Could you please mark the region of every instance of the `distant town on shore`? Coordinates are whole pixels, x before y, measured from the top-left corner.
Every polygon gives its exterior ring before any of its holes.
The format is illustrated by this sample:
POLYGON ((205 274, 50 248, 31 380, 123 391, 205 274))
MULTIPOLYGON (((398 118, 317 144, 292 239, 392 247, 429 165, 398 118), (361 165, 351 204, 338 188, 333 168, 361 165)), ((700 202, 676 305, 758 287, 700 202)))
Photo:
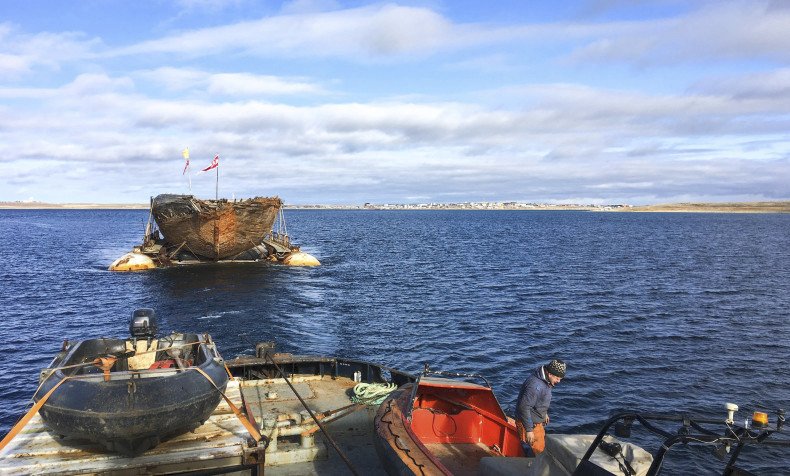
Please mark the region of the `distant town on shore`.
MULTIPOLYGON (((436 202, 424 203, 366 203, 359 205, 285 204, 284 209, 339 210, 565 210, 615 212, 702 212, 725 213, 790 213, 790 201, 732 202, 680 203, 645 205, 613 204, 559 204, 506 201, 476 201, 474 202, 440 203, 436 202)), ((33 201, 0 201, 0 209, 148 209, 148 204, 112 204, 90 203, 48 203, 33 201)))

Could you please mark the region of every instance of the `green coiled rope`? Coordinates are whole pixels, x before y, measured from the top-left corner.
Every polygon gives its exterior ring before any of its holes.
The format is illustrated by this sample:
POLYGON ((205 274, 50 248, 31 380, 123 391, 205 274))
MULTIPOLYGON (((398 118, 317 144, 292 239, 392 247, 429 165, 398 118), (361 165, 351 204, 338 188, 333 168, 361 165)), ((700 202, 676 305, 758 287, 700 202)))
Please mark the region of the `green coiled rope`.
POLYGON ((351 399, 353 403, 359 403, 369 405, 380 405, 390 393, 397 389, 397 385, 393 383, 386 384, 378 384, 358 383, 353 389, 354 394, 351 399))

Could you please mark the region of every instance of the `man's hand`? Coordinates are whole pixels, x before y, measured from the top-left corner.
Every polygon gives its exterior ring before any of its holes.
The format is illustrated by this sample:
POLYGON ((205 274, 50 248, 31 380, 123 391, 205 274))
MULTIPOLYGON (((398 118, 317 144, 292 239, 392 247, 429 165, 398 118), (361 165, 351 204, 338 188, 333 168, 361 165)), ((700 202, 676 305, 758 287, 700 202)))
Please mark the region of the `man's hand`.
POLYGON ((545 421, 545 425, 548 425, 550 421, 550 418, 548 414, 547 413, 545 421))
POLYGON ((535 437, 534 432, 530 431, 526 433, 526 442, 531 445, 534 443, 536 438, 535 437))

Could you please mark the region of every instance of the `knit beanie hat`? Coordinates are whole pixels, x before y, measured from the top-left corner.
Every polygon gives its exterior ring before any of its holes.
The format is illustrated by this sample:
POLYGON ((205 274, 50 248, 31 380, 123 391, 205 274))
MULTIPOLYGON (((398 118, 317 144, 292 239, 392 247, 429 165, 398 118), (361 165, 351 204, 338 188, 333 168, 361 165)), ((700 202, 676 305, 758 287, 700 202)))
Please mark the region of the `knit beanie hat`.
POLYGON ((557 377, 564 378, 566 373, 567 364, 563 360, 554 359, 545 367, 546 371, 557 377))

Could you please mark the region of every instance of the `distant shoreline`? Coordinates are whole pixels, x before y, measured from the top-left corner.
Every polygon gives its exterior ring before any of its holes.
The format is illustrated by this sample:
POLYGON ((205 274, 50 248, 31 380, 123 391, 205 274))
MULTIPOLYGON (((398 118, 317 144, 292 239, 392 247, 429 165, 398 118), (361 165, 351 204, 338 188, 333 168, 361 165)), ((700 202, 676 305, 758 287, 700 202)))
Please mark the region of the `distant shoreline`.
MULTIPOLYGON (((769 202, 676 203, 633 206, 627 205, 556 205, 552 204, 506 205, 497 206, 495 203, 481 204, 477 202, 470 204, 392 205, 284 205, 285 209, 296 210, 300 209, 315 210, 507 210, 623 212, 702 213, 790 213, 790 201, 773 201, 769 202)), ((55 210, 148 210, 149 204, 111 204, 89 203, 54 203, 32 202, 0 202, 0 209, 55 210)))
POLYGON ((636 206, 620 211, 629 212, 658 212, 709 213, 790 213, 790 201, 772 201, 770 202, 734 202, 712 203, 685 203, 663 204, 640 206, 636 206))
POLYGON ((0 209, 29 209, 33 210, 56 209, 72 210, 89 209, 111 210, 114 209, 149 209, 149 204, 109 204, 87 203, 54 203, 32 202, 0 202, 0 209))

